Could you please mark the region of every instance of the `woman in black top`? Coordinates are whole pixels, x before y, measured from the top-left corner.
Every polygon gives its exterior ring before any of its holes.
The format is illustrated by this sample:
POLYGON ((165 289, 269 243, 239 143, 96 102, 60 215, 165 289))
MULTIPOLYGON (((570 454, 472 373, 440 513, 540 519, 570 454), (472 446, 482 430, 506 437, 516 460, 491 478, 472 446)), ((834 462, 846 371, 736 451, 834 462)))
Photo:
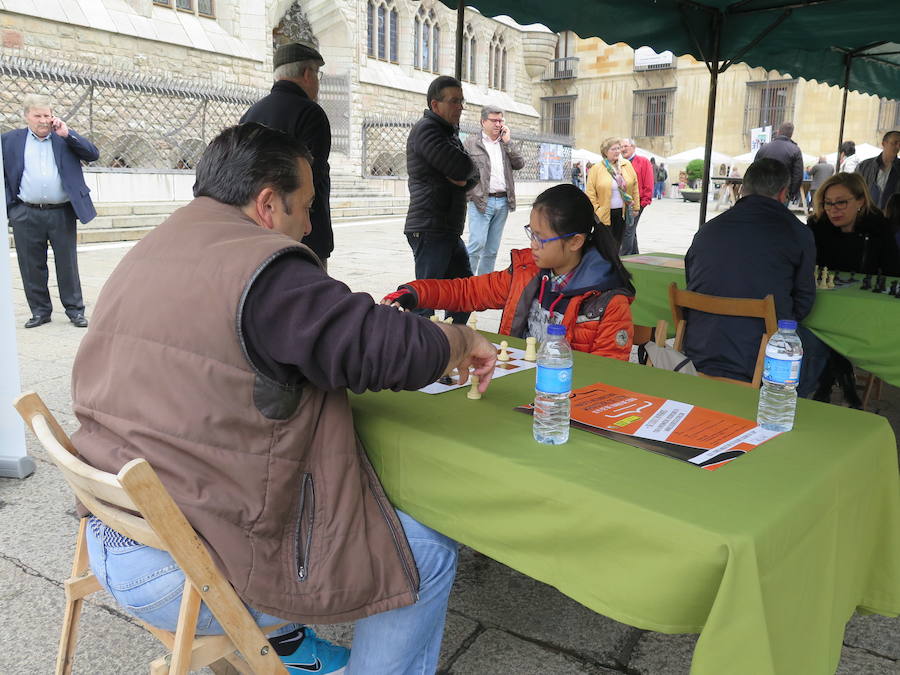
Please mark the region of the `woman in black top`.
POLYGON ((814 215, 810 216, 808 223, 813 230, 817 251, 817 264, 832 270, 870 274, 900 275, 900 253, 887 221, 872 201, 865 183, 859 174, 841 172, 826 180, 815 193, 814 215))

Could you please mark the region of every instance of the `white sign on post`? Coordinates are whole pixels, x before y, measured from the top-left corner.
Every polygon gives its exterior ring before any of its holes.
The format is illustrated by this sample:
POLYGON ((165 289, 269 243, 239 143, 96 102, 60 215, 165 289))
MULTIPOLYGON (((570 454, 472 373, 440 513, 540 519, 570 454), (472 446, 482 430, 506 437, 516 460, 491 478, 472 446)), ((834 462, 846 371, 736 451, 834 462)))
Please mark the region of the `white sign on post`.
MULTIPOLYGON (((12 405, 13 400, 20 394, 20 382, 15 335, 15 324, 13 307, 8 234, 8 218, 4 198, 0 204, 0 230, 4 243, 0 250, 0 364, 3 375, 0 379, 0 477, 24 478, 35 471, 35 463, 26 453, 24 423, 12 405)), ((3 167, 0 161, 0 182, 3 182, 3 167)))
POLYGON ((751 151, 758 151, 763 144, 770 142, 772 131, 772 126, 769 125, 764 127, 756 128, 751 129, 750 136, 750 141, 751 151))

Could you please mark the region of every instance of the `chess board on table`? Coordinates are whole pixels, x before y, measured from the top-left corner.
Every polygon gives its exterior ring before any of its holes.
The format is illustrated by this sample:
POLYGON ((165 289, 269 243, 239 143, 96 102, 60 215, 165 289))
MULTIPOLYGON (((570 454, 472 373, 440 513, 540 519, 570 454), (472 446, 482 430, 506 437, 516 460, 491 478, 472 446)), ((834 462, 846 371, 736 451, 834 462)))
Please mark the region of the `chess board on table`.
MULTIPOLYGON (((524 359, 525 354, 524 350, 512 347, 507 347, 507 352, 510 357, 509 361, 498 361, 493 374, 493 379, 506 376, 515 373, 533 369, 536 367, 536 363, 524 359)), ((439 394, 461 388, 462 387, 470 387, 471 379, 467 380, 466 384, 460 385, 458 382, 458 375, 452 375, 453 384, 443 384, 439 382, 435 382, 424 387, 417 391, 428 394, 439 394)), ((498 343, 493 343, 497 348, 499 353, 500 347, 498 343)))

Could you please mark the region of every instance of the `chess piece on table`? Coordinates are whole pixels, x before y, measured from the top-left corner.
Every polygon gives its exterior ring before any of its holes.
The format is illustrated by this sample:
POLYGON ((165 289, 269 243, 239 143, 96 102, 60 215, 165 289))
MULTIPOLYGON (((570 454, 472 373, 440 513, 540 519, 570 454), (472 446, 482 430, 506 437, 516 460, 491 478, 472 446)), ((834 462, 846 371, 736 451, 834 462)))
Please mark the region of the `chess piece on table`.
POLYGON ((896 280, 891 283, 890 290, 890 295, 895 296, 896 298, 898 291, 898 287, 900 287, 900 283, 896 280))
POLYGON ((827 283, 825 275, 823 273, 816 281, 816 289, 822 290, 827 288, 827 283))
POLYGON ((831 272, 827 275, 826 286, 827 289, 835 289, 835 278, 836 272, 831 272))
POLYGON ((467 326, 474 331, 477 330, 477 317, 474 313, 470 317, 469 321, 467 322, 467 326))
POLYGON ((430 318, 430 321, 435 322, 440 322, 440 321, 439 317, 435 314, 432 314, 430 318))
POLYGON ((535 362, 537 358, 536 338, 532 337, 528 337, 526 340, 526 348, 524 358, 525 361, 535 362))
POLYGON ((478 400, 482 398, 482 394, 478 391, 478 387, 480 379, 479 376, 472 374, 470 380, 471 378, 471 385, 470 389, 467 393, 467 398, 473 400, 478 400))
POLYGON ((509 361, 511 357, 508 352, 508 342, 504 340, 500 342, 500 349, 498 357, 498 361, 504 362, 509 361))
POLYGON ((442 322, 446 324, 452 324, 453 322, 453 318, 449 316, 446 316, 443 320, 442 322))
POLYGON ((875 287, 873 288, 873 292, 880 293, 884 292, 886 289, 886 279, 884 275, 877 275, 875 287))
POLYGON ((871 290, 871 275, 867 274, 863 279, 861 286, 861 290, 871 290))

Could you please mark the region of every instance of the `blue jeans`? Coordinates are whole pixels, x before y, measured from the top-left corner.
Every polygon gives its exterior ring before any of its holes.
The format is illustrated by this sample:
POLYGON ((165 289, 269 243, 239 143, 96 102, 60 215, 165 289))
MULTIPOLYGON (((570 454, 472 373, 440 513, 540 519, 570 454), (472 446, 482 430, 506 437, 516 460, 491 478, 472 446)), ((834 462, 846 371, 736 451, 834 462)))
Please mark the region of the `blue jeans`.
POLYGON ((469 201, 468 208, 469 238, 467 249, 473 274, 478 275, 493 272, 502 234, 509 212, 507 197, 488 197, 485 212, 481 213, 473 202, 469 201))
MULTIPOLYGON (((456 542, 425 526, 401 511, 396 510, 413 553, 420 576, 418 601, 413 605, 369 616, 356 622, 353 645, 347 673, 373 675, 379 674, 404 675, 434 673, 437 669, 449 595, 455 577, 458 548, 456 542)), ((87 542, 91 568, 100 583, 126 612, 151 625, 175 632, 185 576, 168 553, 142 545, 119 547, 105 546, 88 527, 87 542)), ((199 613, 197 635, 222 634, 224 630, 204 602, 199 613)), ((248 607, 250 613, 261 627, 280 624, 283 620, 248 607)), ((285 634, 297 629, 299 624, 291 624, 273 632, 271 636, 285 634)))
MULTIPOLYGON (((416 279, 449 279, 469 277, 472 275, 468 254, 460 236, 452 233, 425 231, 405 234, 414 256, 416 279)), ((456 324, 465 324, 470 317, 470 312, 453 312, 448 314, 456 324)), ((434 314, 433 310, 443 308, 426 308, 412 311, 421 316, 430 316, 434 314)))

